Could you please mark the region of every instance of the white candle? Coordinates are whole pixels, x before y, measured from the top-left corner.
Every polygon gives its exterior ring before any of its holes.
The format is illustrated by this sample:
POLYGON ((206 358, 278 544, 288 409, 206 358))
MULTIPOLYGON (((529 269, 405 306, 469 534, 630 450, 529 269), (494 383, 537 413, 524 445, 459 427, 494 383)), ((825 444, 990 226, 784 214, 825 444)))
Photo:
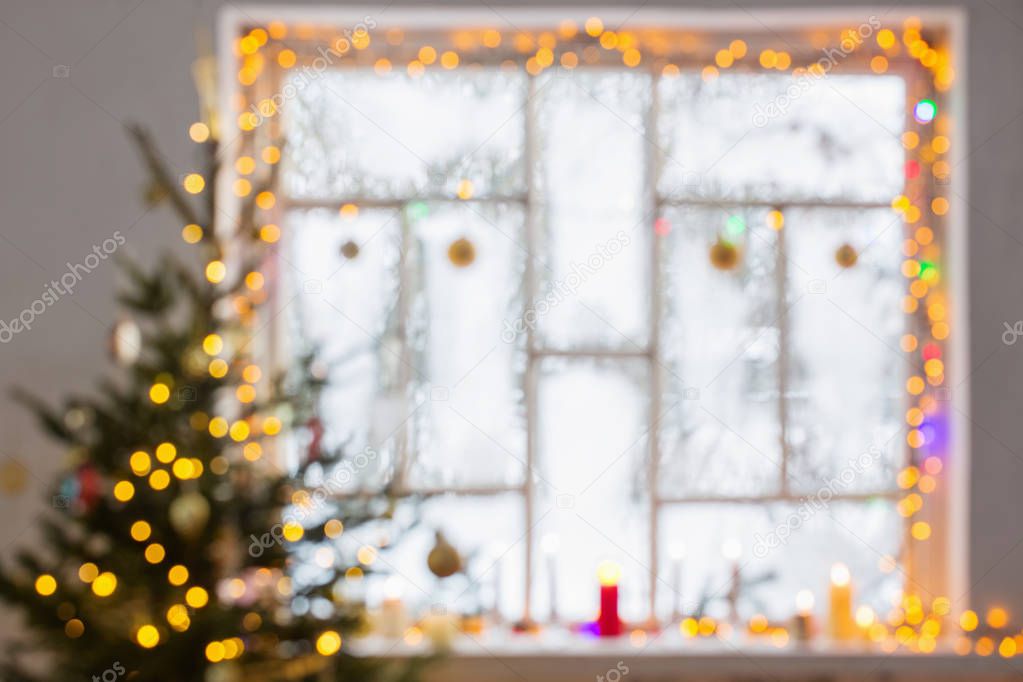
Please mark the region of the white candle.
POLYGON ((555 534, 551 533, 543 537, 541 541, 541 549, 546 559, 549 585, 549 596, 550 604, 549 619, 552 624, 558 621, 557 598, 557 567, 556 556, 560 543, 559 537, 555 534))
POLYGON ((673 597, 672 622, 677 622, 681 620, 683 607, 682 592, 682 561, 685 555, 685 545, 680 542, 669 547, 669 556, 672 566, 672 580, 671 584, 673 592, 673 597))
POLYGON ((815 600, 813 593, 809 590, 805 589, 796 594, 796 604, 797 612, 795 618, 795 627, 797 639, 804 642, 809 641, 812 637, 814 632, 813 615, 813 611, 815 600))
POLYGON ((385 581, 384 592, 384 598, 382 602, 378 627, 380 634, 387 637, 399 637, 403 636, 408 627, 408 619, 404 605, 401 598, 403 590, 401 583, 397 578, 392 576, 385 581))
POLYGON ((855 632, 852 610, 852 594, 851 575, 849 569, 843 564, 839 563, 834 565, 831 570, 831 583, 829 595, 829 635, 836 640, 847 640, 853 637, 855 632))
POLYGON ((742 553, 742 547, 738 540, 733 538, 726 541, 722 547, 722 553, 725 559, 731 561, 731 582, 728 595, 730 614, 730 620, 734 623, 738 623, 738 613, 737 604, 741 587, 741 579, 739 559, 742 553))

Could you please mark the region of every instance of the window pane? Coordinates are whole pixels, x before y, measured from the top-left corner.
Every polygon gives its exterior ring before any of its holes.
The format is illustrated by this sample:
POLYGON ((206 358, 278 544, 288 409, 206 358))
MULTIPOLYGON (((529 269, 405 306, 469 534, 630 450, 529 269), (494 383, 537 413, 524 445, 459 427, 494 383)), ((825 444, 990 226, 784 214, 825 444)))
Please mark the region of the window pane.
MULTIPOLYGON (((470 613, 490 609, 494 602, 494 590, 497 585, 503 615, 509 619, 520 617, 524 596, 525 538, 523 498, 516 494, 484 497, 448 495, 432 498, 420 503, 401 502, 394 516, 401 523, 419 522, 380 556, 384 576, 395 575, 403 588, 403 598, 413 608, 427 609, 437 603, 452 611, 470 613), (435 533, 438 529, 461 554, 468 578, 461 573, 441 581, 428 571, 426 557, 435 543, 435 533)), ((375 537, 350 537, 350 530, 338 539, 348 542, 353 551, 361 544, 375 544, 380 540, 375 537)), ((371 604, 381 597, 382 584, 369 587, 371 604)))
POLYGON ((524 190, 523 163, 525 75, 494 69, 462 70, 455 72, 434 71, 416 79, 398 71, 381 77, 368 68, 331 71, 313 80, 299 73, 290 80, 298 94, 284 106, 289 159, 286 189, 295 197, 394 197, 412 194, 454 196, 461 179, 472 180, 476 194, 514 194, 524 190))
POLYGON ((286 218, 286 238, 279 256, 285 284, 278 294, 291 317, 294 331, 291 341, 296 352, 315 350, 331 374, 320 405, 326 431, 323 444, 331 448, 344 444, 347 452, 356 452, 370 446, 382 454, 375 462, 382 467, 393 454, 396 420, 386 418, 397 376, 395 369, 400 352, 395 346, 397 293, 399 281, 400 220, 396 211, 367 209, 354 218, 341 218, 335 210, 291 211, 286 218))
POLYGON ((521 246, 524 213, 519 205, 457 204, 446 203, 410 209, 414 249, 410 255, 415 265, 417 288, 412 303, 410 330, 414 363, 414 451, 416 455, 409 482, 413 487, 514 485, 523 481, 525 456, 525 431, 521 383, 525 360, 519 347, 505 335, 505 321, 518 318, 522 311, 521 283, 525 254, 521 246))
POLYGON ((778 490, 781 458, 778 400, 779 391, 777 282, 775 274, 776 233, 766 226, 766 213, 760 209, 691 208, 669 210, 659 224, 662 237, 664 316, 660 341, 664 389, 660 426, 661 462, 660 492, 668 497, 772 494, 778 490), (735 257, 734 269, 719 269, 710 262, 713 256, 723 268, 735 257), (720 245, 719 240, 730 240, 734 251, 720 245))
MULTIPOLYGON (((540 557, 540 539, 552 534, 558 538, 557 565, 559 615, 572 619, 594 619, 598 603, 596 568, 602 560, 612 560, 623 567, 621 598, 623 619, 644 617, 649 574, 649 500, 646 471, 648 441, 646 363, 641 361, 608 362, 586 359, 573 360, 551 359, 542 362, 538 396, 538 466, 535 537, 540 557), (592 585, 592 590, 580 589, 580 585, 592 585)), ((536 614, 541 618, 549 611, 549 568, 538 559, 536 571, 540 585, 536 592, 536 614)))
MULTIPOLYGON (((789 504, 682 504, 665 507, 661 513, 660 543, 664 548, 684 547, 685 557, 682 561, 681 600, 685 612, 692 613, 704 599, 710 615, 725 617, 732 563, 722 555, 723 543, 736 540, 743 550, 739 562, 743 579, 749 586, 740 594, 739 613, 744 620, 760 612, 775 620, 788 619, 795 611, 794 597, 800 590, 809 589, 816 595, 816 613, 826 618, 830 567, 836 562, 847 564, 853 578, 855 604, 872 606, 878 614, 887 614, 893 596, 901 594, 902 574, 885 558, 898 556, 902 520, 890 502, 879 500, 867 502, 822 504, 819 500, 809 500, 798 506, 789 504)), ((657 610, 666 618, 672 611, 676 575, 669 554, 661 552, 657 610)))
POLYGON ((904 452, 903 427, 904 383, 913 358, 900 350, 900 338, 907 330, 902 307, 905 285, 901 272, 902 218, 887 209, 851 211, 824 209, 786 211, 784 231, 789 257, 791 352, 788 383, 790 466, 790 483, 796 491, 810 492, 841 475, 840 492, 893 489, 895 473, 904 452), (843 268, 836 261, 836 252, 844 245, 852 246, 858 257, 853 267, 843 268))
POLYGON ((779 199, 784 198, 844 198, 886 202, 902 191, 904 151, 899 138, 904 124, 904 81, 898 77, 830 74, 826 77, 725 73, 710 82, 704 82, 698 73, 660 80, 661 109, 660 140, 666 156, 659 190, 666 196, 779 199))
POLYGON ((540 150, 538 211, 541 231, 536 272, 541 281, 539 292, 550 308, 539 320, 541 335, 547 345, 560 348, 605 346, 633 348, 647 344, 649 252, 643 206, 645 132, 645 118, 649 100, 650 79, 646 74, 609 71, 556 72, 537 79, 540 150))

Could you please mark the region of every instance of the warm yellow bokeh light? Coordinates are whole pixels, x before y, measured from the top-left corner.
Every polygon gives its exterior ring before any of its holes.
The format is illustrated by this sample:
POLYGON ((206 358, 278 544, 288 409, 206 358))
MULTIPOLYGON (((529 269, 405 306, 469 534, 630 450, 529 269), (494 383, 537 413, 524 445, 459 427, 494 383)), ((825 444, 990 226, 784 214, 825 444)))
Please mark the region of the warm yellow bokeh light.
POLYGON ((117 584, 116 576, 110 572, 102 572, 91 582, 91 589, 96 596, 103 597, 110 596, 116 590, 117 584))
POLYGON ((205 180, 201 175, 194 173, 185 176, 183 182, 183 186, 186 191, 192 194, 197 194, 203 191, 205 187, 205 180))
POLYGON ((187 224, 182 230, 181 234, 182 238, 186 243, 193 244, 197 243, 202 239, 203 231, 199 225, 193 224, 187 224))
POLYGON ((156 459, 162 463, 169 463, 173 461, 177 455, 177 448, 171 442, 162 442, 156 447, 155 452, 156 459))
POLYGON ((202 143, 207 141, 210 136, 210 131, 207 125, 201 122, 195 122, 189 127, 189 131, 188 133, 191 140, 197 143, 202 143))
POLYGON ((144 554, 146 560, 152 564, 157 564, 163 561, 166 555, 165 547, 158 543, 152 543, 146 547, 144 554))
POLYGON ((168 580, 171 585, 180 586, 187 582, 189 576, 189 572, 185 566, 179 564, 171 567, 168 571, 168 580))
POLYGON ((205 274, 208 281, 215 284, 221 282, 226 276, 227 269, 225 264, 219 260, 213 260, 208 263, 205 269, 205 274))
POLYGON ((51 574, 42 574, 35 580, 35 589, 38 594, 42 596, 50 596, 57 590, 57 581, 51 574))
POLYGON ((94 563, 90 562, 86 562, 80 566, 78 573, 80 580, 85 583, 91 583, 99 574, 98 566, 94 563))
POLYGON ((146 624, 140 627, 136 633, 136 641, 141 647, 149 649, 154 647, 158 644, 160 639, 159 632, 155 626, 146 624))
POLYGON ((143 520, 138 520, 131 525, 130 533, 132 538, 137 541, 142 542, 146 540, 150 537, 152 529, 149 523, 143 520))
POLYGON ((170 388, 166 385, 161 383, 157 383, 150 388, 149 395, 151 401, 156 404, 163 404, 167 402, 170 396, 170 388))
POLYGON ((197 586, 193 586, 187 590, 185 597, 186 602, 190 607, 198 609, 204 607, 209 601, 208 593, 204 588, 197 586))
POLYGON ((318 653, 324 656, 330 656, 335 654, 340 650, 342 642, 342 638, 336 631, 328 630, 320 635, 316 641, 316 648, 318 653))
POLYGON ((133 498, 135 491, 134 485, 128 481, 119 481, 114 487, 113 494, 118 501, 127 502, 133 498))
POLYGON ((167 488, 171 480, 170 475, 166 470, 157 470, 150 473, 149 482, 151 488, 158 491, 167 488))
POLYGON ((228 433, 229 427, 227 420, 222 417, 215 417, 209 421, 208 430, 211 435, 216 438, 220 438, 224 436, 228 433))

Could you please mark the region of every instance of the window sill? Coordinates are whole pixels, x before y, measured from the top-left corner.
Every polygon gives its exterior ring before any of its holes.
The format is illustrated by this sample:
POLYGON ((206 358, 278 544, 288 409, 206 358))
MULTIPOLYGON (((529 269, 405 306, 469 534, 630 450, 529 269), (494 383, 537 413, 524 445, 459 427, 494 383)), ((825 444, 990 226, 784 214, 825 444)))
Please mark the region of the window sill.
MULTIPOLYGON (((687 640, 675 633, 666 633, 644 644, 632 644, 627 636, 609 641, 554 633, 536 637, 494 631, 479 635, 460 635, 453 640, 449 654, 427 670, 426 680, 524 680, 535 681, 606 680, 613 682, 626 666, 633 682, 648 679, 675 679, 681 674, 703 680, 792 680, 901 680, 963 679, 977 682, 984 680, 1019 679, 1023 666, 1018 660, 1008 660, 998 656, 957 655, 949 648, 940 648, 929 655, 903 650, 890 653, 874 648, 816 642, 807 646, 773 647, 767 639, 687 640)), ((398 659, 429 655, 432 647, 425 643, 414 645, 374 636, 353 641, 351 651, 354 655, 398 659)))

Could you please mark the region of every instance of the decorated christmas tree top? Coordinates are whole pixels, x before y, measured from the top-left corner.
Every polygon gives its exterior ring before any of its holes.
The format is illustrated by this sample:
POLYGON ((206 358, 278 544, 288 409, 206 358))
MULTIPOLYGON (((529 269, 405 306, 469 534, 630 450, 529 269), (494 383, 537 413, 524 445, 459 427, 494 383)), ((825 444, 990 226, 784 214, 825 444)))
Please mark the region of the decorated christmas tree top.
POLYGON ((343 637, 360 623, 364 611, 339 588, 363 574, 333 541, 345 532, 388 513, 386 489, 349 503, 311 494, 304 488, 312 473, 321 478, 346 455, 322 447, 323 427, 316 412, 321 381, 311 350, 298 366, 276 373, 253 360, 254 321, 267 296, 261 267, 272 239, 257 227, 257 213, 270 197, 280 150, 270 149, 252 174, 253 190, 241 206, 235 229, 211 228, 223 221, 215 201, 217 146, 202 123, 190 130, 208 156, 207 173, 186 175, 180 187, 143 131, 132 132, 152 177, 147 200, 170 203, 186 225, 181 236, 202 251, 204 267, 193 268, 168 255, 151 272, 125 263, 128 285, 119 298, 127 313, 112 334, 111 349, 125 376, 101 384, 96 396, 71 398, 60 409, 51 409, 23 392, 17 396, 37 414, 45 429, 67 449, 74 464, 55 489, 58 512, 40 521, 41 540, 0 570, 0 595, 23 614, 28 635, 14 646, 4 668, 6 680, 89 679, 105 673, 136 680, 301 679, 328 669, 341 677, 368 679, 382 668, 346 655, 343 637), (304 546, 320 546, 331 558, 314 579, 293 580, 292 561, 304 546), (301 462, 287 473, 278 465, 289 446, 301 462), (316 608, 292 608, 297 598, 316 608), (206 199, 202 211, 190 193, 206 199))

